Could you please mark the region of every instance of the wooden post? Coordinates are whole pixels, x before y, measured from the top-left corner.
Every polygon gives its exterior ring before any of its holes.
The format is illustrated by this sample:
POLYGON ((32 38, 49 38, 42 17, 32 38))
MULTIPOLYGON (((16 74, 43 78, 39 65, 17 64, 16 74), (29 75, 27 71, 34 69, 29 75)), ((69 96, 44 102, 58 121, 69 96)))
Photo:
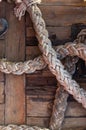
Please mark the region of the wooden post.
MULTIPOLYGON (((9 123, 18 124, 24 124, 25 122, 25 75, 19 76, 14 75, 10 74, 11 75, 6 75, 6 79, 5 90, 6 97, 5 102, 6 100, 5 107, 5 124, 11 124, 9 123)), ((18 21, 15 16, 13 12, 14 6, 7 3, 6 8, 6 19, 8 20, 9 26, 9 27, 6 40, 6 57, 8 60, 15 61, 24 61, 25 55, 25 30, 24 25, 25 27, 24 20, 23 18, 21 21, 18 21)))
MULTIPOLYGON (((1 73, 0 71, 0 124, 4 124, 5 114, 4 115, 5 105, 5 99, 4 101, 5 97, 5 92, 4 94, 5 88, 4 84, 5 82, 4 73, 1 73)), ((1 36, 3 37, 0 37, 0 58, 3 58, 5 55, 5 36, 1 36)), ((2 4, 0 4, 0 18, 4 18, 5 16, 5 2, 2 2, 2 4)), ((1 22, 0 24, 1 29, 2 27, 1 22)))

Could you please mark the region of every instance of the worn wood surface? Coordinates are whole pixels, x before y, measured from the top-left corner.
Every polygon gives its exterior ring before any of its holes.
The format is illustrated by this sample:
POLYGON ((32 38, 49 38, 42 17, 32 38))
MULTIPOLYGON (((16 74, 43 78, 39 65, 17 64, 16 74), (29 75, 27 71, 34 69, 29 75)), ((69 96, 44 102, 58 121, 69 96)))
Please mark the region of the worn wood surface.
MULTIPOLYGON (((54 5, 50 6, 46 5, 46 6, 41 5, 40 8, 43 14, 43 17, 45 21, 47 26, 55 26, 53 27, 60 26, 69 26, 75 23, 86 23, 86 14, 85 16, 86 12, 86 7, 82 7, 68 6, 58 6, 54 5)), ((31 24, 27 21, 30 21, 28 16, 26 19, 26 22, 27 26, 31 26, 31 24)))
MULTIPOLYGON (((21 124, 25 123, 25 90, 25 77, 24 75, 20 76, 11 75, 10 73, 10 75, 6 75, 6 79, 5 90, 6 94, 5 113, 5 124, 11 124, 9 123, 17 124, 21 124)), ((25 53, 25 37, 24 24, 24 20, 23 18, 20 22, 18 21, 13 13, 13 9, 14 5, 12 5, 6 4, 6 19, 8 20, 9 24, 9 29, 6 38, 6 49, 5 54, 7 59, 13 61, 24 61, 25 53)))
MULTIPOLYGON (((6 110, 4 110, 5 108, 5 79, 4 74, 0 72, 0 124, 2 124, 3 126, 5 117, 4 111, 6 110)), ((7 35, 5 35, 1 37, 0 38, 0 58, 6 57, 5 56, 5 37, 7 35)), ((5 9, 5 4, 3 1, 1 5, 0 3, 0 18, 5 17, 5 12, 4 7, 5 9)), ((2 25, 1 26, 2 28, 2 25)))

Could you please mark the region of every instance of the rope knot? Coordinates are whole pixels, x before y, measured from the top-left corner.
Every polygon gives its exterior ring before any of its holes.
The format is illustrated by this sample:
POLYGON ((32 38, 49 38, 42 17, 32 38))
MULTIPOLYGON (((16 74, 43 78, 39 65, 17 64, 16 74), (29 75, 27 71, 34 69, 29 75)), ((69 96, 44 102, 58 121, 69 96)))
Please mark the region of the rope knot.
POLYGON ((35 4, 40 4, 41 2, 41 0, 22 0, 22 1, 18 7, 17 5, 14 9, 14 12, 17 18, 18 17, 20 21, 21 19, 21 17, 24 16, 27 8, 35 4))

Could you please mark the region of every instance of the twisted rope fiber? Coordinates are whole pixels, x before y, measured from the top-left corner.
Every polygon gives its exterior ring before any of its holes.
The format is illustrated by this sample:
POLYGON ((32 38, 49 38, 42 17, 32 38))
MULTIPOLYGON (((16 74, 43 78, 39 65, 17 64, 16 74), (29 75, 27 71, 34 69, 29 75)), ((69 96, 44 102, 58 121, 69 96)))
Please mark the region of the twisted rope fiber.
POLYGON ((24 125, 19 125, 21 126, 15 125, 11 125, 3 126, 4 125, 0 126, 0 130, 48 130, 50 129, 44 128, 42 129, 42 128, 35 126, 32 127, 24 125))
POLYGON ((63 88, 64 87, 59 84, 57 85, 58 87, 56 91, 54 103, 53 108, 52 114, 50 119, 50 123, 49 126, 50 124, 50 129, 55 130, 61 130, 64 119, 65 112, 67 108, 67 99, 69 95, 63 88))
MULTIPOLYGON (((56 91, 54 103, 53 108, 53 110, 50 121, 50 128, 53 130, 61 130, 62 128, 63 123, 66 109, 67 109, 67 101, 69 94, 64 90, 63 86, 62 86, 58 83, 57 85, 58 87, 56 91)), ((73 75, 75 71, 75 64, 77 63, 78 59, 77 57, 72 57, 74 58, 68 57, 65 59, 66 64, 65 62, 64 65, 66 69, 67 67, 67 71, 71 73, 73 75)))
MULTIPOLYGON (((13 74, 20 75, 24 73, 29 73, 27 74, 35 72, 36 70, 40 70, 46 67, 47 64, 44 61, 42 57, 43 56, 40 56, 38 57, 33 60, 25 61, 24 63, 22 62, 16 62, 18 63, 8 61, 5 59, 0 59, 0 71, 5 73, 8 74, 12 73, 13 74)), ((83 35, 85 38, 86 36, 86 29, 85 29, 81 31, 78 35, 76 40, 74 41, 78 41, 78 44, 73 44, 67 43, 64 45, 60 45, 55 47, 56 52, 57 54, 57 58, 62 59, 66 57, 68 55, 74 56, 78 56, 83 59, 85 60, 86 58, 86 46, 84 43, 83 45, 84 42, 85 44, 86 40, 85 41, 86 37, 85 39, 84 37, 83 43, 82 42, 81 44, 83 35), (84 36, 83 34, 84 31, 84 36), (81 38, 81 41, 80 40, 81 38)))
MULTIPOLYGON (((44 60, 42 56, 38 56, 40 57, 36 57, 34 60, 30 60, 23 62, 16 62, 18 63, 14 62, 8 61, 5 59, 0 59, 0 71, 5 73, 8 74, 12 73, 13 74, 20 75, 24 73, 29 74, 35 72, 36 70, 40 70, 45 68, 47 65, 44 60)), ((65 45, 57 46, 55 49, 57 54, 57 58, 62 59, 66 57, 67 55, 76 56, 79 54, 77 53, 74 53, 74 50, 76 50, 75 47, 74 43, 73 46, 71 43, 71 46, 69 42, 69 45, 67 42, 67 45, 65 45)), ((83 60, 86 56, 85 56, 85 49, 86 51, 85 46, 84 44, 79 44, 79 46, 77 45, 76 47, 78 48, 79 52, 84 52, 84 53, 79 53, 80 54, 79 57, 81 57, 83 60)))
POLYGON ((86 108, 86 91, 79 86, 76 81, 72 80, 72 78, 70 74, 65 70, 63 65, 62 64, 58 58, 57 60, 57 56, 55 51, 52 47, 51 42, 48 37, 48 31, 46 29, 45 23, 42 17, 41 11, 40 10, 37 6, 36 4, 29 5, 27 4, 28 2, 27 0, 23 0, 24 4, 26 4, 27 10, 29 13, 33 22, 34 27, 37 35, 37 37, 39 41, 39 46, 42 52, 43 52, 43 56, 51 71, 56 77, 60 84, 63 85, 65 90, 69 92, 68 93, 72 94, 75 99, 80 103, 82 103, 83 107, 86 108))

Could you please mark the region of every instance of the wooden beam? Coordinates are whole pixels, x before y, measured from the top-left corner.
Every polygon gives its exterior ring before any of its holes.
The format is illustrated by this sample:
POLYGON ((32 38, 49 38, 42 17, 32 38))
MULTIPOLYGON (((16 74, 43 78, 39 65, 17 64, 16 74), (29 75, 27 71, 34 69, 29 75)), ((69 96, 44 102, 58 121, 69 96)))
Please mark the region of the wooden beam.
MULTIPOLYGON (((5 113, 5 124, 11 124, 9 123, 17 124, 21 124, 25 123, 25 75, 20 76, 16 76, 11 74, 10 75, 6 75, 6 79, 5 90, 6 96, 5 113)), ((6 57, 8 60, 15 61, 23 61, 25 56, 25 32, 24 23, 24 19, 23 19, 20 21, 19 22, 13 13, 13 11, 14 5, 11 5, 7 4, 6 7, 6 17, 9 23, 9 29, 7 34, 6 43, 6 57)))

